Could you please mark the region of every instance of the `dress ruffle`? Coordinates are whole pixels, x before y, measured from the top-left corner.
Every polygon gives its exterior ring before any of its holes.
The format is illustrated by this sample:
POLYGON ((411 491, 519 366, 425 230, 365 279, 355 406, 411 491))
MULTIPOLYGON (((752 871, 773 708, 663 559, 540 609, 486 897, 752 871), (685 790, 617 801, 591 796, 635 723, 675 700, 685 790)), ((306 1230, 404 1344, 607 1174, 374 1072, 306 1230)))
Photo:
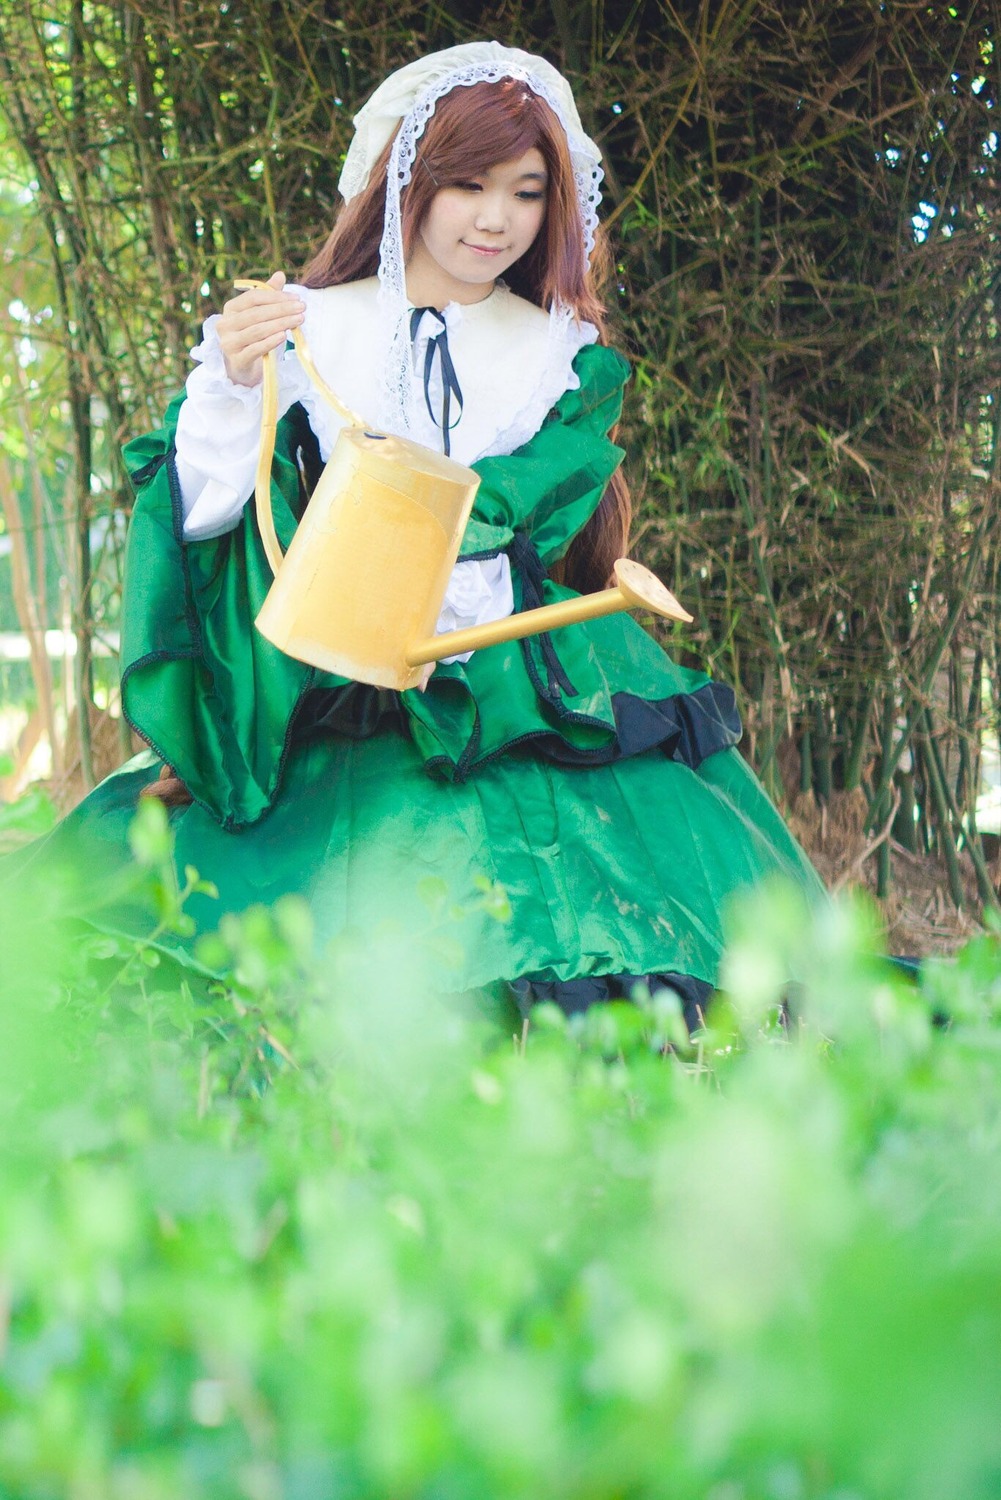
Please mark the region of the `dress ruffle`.
MULTIPOLYGON (((528 981, 535 996, 573 1002, 575 981, 599 981, 594 998, 620 992, 608 976, 676 976, 683 997, 704 995, 715 981, 725 942, 726 910, 737 892, 780 874, 819 899, 820 883, 740 754, 733 750, 710 756, 695 770, 653 750, 603 765, 567 767, 516 749, 487 763, 461 783, 430 776, 413 743, 388 719, 364 739, 319 733, 296 741, 284 770, 283 793, 265 819, 233 832, 197 803, 170 811, 178 871, 191 866, 217 887, 218 895, 194 895, 185 908, 197 927, 193 936, 162 935, 156 941, 190 964, 200 935, 215 930, 223 916, 294 895, 308 903, 319 948, 336 939, 360 942, 368 971, 427 968, 430 982, 450 992, 528 981), (493 895, 502 889, 511 912, 505 921, 493 895)), ((157 776, 156 759, 147 753, 102 783, 48 838, 15 858, 12 879, 68 868, 75 914, 97 928, 147 937, 155 920, 148 905, 129 895, 128 832, 142 787, 157 776)))

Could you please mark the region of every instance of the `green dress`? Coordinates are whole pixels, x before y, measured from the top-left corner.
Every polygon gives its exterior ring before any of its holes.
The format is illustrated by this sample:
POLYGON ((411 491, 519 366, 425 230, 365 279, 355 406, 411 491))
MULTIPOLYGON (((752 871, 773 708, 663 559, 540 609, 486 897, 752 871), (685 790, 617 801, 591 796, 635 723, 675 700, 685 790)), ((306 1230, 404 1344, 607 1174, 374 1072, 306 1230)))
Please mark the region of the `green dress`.
MULTIPOLYGON (((152 750, 105 780, 32 856, 44 862, 61 853, 89 871, 114 872, 127 858, 127 830, 141 790, 167 761, 186 783, 195 801, 171 813, 179 871, 190 865, 218 886, 218 898, 195 897, 189 908, 201 932, 213 930, 222 915, 294 893, 307 898, 320 943, 350 931, 371 942, 379 933, 438 945, 448 990, 528 980, 538 993, 573 996, 573 984, 623 975, 688 975, 702 994, 717 976, 726 903, 733 893, 777 872, 818 894, 817 877, 737 749, 740 725, 731 690, 673 662, 634 619, 622 614, 477 652, 466 662, 438 666, 426 692, 392 693, 344 681, 281 654, 253 626, 272 578, 250 506, 236 530, 216 539, 181 544, 181 499, 172 455, 177 402, 162 429, 125 449, 137 496, 128 549, 122 680, 125 713, 152 750), (511 915, 498 919, 497 886, 506 892, 511 915)), ((513 454, 476 463, 482 482, 460 555, 469 559, 509 551, 518 608, 568 595, 545 575, 593 512, 622 455, 607 435, 618 418, 628 366, 615 351, 591 345, 575 358, 580 388, 566 393, 530 442, 513 454)), ((295 406, 280 426, 273 471, 273 505, 278 535, 287 546, 319 458, 303 408, 295 406)), ((86 916, 99 927, 143 931, 150 918, 92 880, 86 916)), ((190 954, 198 937, 173 941, 190 954)))

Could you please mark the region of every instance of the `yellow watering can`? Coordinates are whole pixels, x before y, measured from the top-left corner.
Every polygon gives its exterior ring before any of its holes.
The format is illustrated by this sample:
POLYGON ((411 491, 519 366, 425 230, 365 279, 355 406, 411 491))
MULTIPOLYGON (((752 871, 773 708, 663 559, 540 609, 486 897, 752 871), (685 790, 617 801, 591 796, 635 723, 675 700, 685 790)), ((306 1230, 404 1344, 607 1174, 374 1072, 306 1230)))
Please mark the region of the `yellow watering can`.
MULTIPOLYGON (((476 472, 413 441, 374 432, 336 396, 317 371, 300 330, 291 333, 301 363, 323 397, 350 426, 342 430, 284 558, 274 527, 269 488, 278 408, 277 350, 264 359, 262 437, 255 487, 257 523, 275 579, 255 623, 263 635, 287 654, 344 678, 402 691, 420 683, 426 663, 631 608, 647 609, 669 619, 690 623, 692 617, 653 574, 630 558, 614 563, 615 587, 515 614, 494 622, 438 635, 433 634, 479 483, 476 472)), ((267 285, 259 281, 241 280, 234 283, 240 290, 267 285)))

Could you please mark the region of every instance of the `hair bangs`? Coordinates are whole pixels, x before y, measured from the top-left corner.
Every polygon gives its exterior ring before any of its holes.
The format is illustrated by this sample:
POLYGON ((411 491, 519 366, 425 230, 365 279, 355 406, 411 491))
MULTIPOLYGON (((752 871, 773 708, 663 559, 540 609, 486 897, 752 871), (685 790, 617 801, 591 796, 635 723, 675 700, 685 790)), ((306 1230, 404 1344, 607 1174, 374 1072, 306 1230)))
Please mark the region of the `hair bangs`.
POLYGON ((499 164, 521 157, 533 147, 542 150, 544 156, 550 155, 555 132, 561 129, 547 105, 526 84, 510 79, 455 88, 439 101, 419 146, 418 159, 428 168, 439 187, 453 185, 499 164))

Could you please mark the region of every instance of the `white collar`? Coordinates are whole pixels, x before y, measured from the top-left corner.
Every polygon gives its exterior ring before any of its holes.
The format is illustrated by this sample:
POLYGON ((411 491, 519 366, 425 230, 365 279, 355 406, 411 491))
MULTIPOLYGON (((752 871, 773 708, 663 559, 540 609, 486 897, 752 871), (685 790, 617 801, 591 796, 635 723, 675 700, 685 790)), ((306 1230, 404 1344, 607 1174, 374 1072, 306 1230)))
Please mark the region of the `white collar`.
MULTIPOLYGON (((467 465, 488 456, 510 453, 533 437, 560 396, 579 384, 571 366, 578 350, 598 337, 593 325, 572 323, 557 342, 548 314, 498 283, 490 297, 473 304, 450 303, 442 312, 448 332, 450 350, 463 394, 462 417, 451 433, 452 455, 467 465)), ((441 329, 439 321, 427 315, 421 322, 414 345, 408 345, 407 380, 410 390, 405 421, 392 422, 379 404, 382 388, 379 347, 371 337, 373 319, 378 313, 378 282, 372 279, 318 290, 291 287, 307 302, 303 331, 320 373, 347 404, 383 429, 418 441, 441 452, 443 436, 429 416, 424 401, 422 345, 441 329)), ((327 458, 341 424, 307 381, 299 398, 303 400, 327 458)))

